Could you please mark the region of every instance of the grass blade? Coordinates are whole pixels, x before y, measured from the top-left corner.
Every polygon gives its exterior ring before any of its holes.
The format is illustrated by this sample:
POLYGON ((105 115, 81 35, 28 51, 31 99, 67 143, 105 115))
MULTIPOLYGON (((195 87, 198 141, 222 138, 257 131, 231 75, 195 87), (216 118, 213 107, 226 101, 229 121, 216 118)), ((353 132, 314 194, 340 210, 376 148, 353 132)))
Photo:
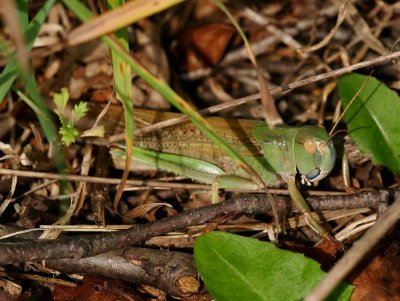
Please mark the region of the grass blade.
MULTIPOLYGON (((76 45, 99 37, 106 34, 114 32, 118 29, 126 26, 163 10, 183 1, 184 0, 165 0, 161 1, 157 0, 137 0, 135 1, 131 1, 120 7, 104 14, 96 18, 89 22, 87 22, 71 32, 68 38, 68 43, 71 45, 76 45)), ((64 3, 72 9, 71 7, 78 7, 76 4, 76 0, 64 0, 64 3)))
MULTIPOLYGON (((130 66, 120 57, 119 53, 114 50, 111 50, 113 70, 114 70, 114 81, 117 97, 123 104, 125 120, 125 136, 126 152, 125 167, 123 175, 113 202, 114 211, 117 212, 118 204, 123 192, 124 187, 129 174, 129 168, 131 163, 132 157, 133 136, 132 134, 134 130, 133 97, 132 92, 132 76, 130 66)), ((122 28, 115 32, 115 35, 121 46, 125 51, 129 52, 128 33, 127 28, 122 28)), ((124 4, 124 0, 108 0, 108 6, 112 9, 118 8, 124 4)))
MULTIPOLYGON (((21 26, 25 33, 26 45, 28 51, 32 49, 33 44, 41 26, 46 18, 51 8, 54 4, 56 0, 48 0, 42 7, 29 24, 27 27, 25 21, 21 22, 21 26)), ((11 86, 18 74, 17 67, 13 61, 9 61, 8 63, 0 75, 0 103, 2 102, 5 96, 8 92, 10 90, 11 86)), ((22 3, 19 7, 19 14, 23 16, 20 17, 21 20, 26 20, 27 9, 25 13, 23 10, 25 6, 22 3)))

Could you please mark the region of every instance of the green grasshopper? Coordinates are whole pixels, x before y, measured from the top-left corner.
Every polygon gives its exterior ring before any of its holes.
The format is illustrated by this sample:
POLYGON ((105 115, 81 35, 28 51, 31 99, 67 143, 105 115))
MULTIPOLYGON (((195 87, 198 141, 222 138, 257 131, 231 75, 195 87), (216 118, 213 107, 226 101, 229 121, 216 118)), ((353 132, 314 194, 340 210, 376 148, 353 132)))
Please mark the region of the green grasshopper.
MULTIPOLYGON (((254 169, 268 187, 278 187, 287 182, 290 195, 305 217, 310 226, 325 238, 332 240, 331 236, 312 218, 309 208, 297 188, 295 182, 296 173, 299 173, 303 181, 308 183, 322 179, 333 169, 336 155, 333 144, 324 128, 317 126, 302 126, 298 127, 278 126, 270 129, 265 122, 245 119, 228 119, 217 117, 206 117, 207 121, 245 158, 246 163, 254 169)), ((144 165, 165 171, 188 177, 196 181, 214 186, 214 195, 218 188, 229 189, 261 190, 265 187, 258 184, 256 179, 237 166, 233 160, 221 151, 219 147, 213 143, 194 125, 188 121, 159 131, 135 137, 131 169, 136 170, 144 165)), ((140 127, 144 124, 151 124, 180 116, 178 113, 160 112, 139 109, 135 109, 136 127, 140 127)), ((116 167, 123 169, 125 162, 124 146, 120 144, 111 151, 112 156, 116 167)), ((109 130, 115 130, 115 125, 111 125, 109 130)))

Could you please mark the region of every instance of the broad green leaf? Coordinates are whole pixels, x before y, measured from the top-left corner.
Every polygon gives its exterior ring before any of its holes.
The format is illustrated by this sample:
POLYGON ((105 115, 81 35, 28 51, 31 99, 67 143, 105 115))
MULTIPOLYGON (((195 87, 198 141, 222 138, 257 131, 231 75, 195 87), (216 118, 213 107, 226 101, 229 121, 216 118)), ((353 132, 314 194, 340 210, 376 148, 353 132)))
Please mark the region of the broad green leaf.
MULTIPOLYGON (((279 249, 273 244, 223 232, 212 232, 199 237, 195 243, 194 253, 197 267, 209 291, 215 299, 219 301, 250 300, 254 301, 261 300, 272 300, 279 301, 300 300, 304 298, 325 274, 320 268, 319 263, 300 254, 279 249)), ((331 300, 349 300, 353 287, 346 284, 341 284, 330 297, 331 300)))
MULTIPOLYGON (((350 135, 364 153, 371 154, 374 163, 386 166, 395 173, 400 174, 400 125, 398 119, 400 115, 400 99, 397 94, 375 78, 371 77, 365 85, 365 86, 347 111, 344 118, 350 135)), ((353 97, 368 78, 367 76, 354 73, 343 75, 339 80, 338 85, 342 106, 346 107, 353 97)))

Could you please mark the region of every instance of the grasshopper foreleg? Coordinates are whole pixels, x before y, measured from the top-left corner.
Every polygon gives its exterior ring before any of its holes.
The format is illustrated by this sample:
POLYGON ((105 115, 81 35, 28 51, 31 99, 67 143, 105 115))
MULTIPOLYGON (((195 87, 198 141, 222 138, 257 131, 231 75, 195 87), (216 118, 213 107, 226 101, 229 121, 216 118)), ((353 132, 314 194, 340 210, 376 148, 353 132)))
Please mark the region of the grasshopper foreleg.
POLYGON ((323 238, 335 243, 338 243, 334 237, 321 225, 317 222, 311 214, 310 208, 299 191, 296 185, 294 177, 287 180, 288 186, 288 190, 291 197, 296 206, 301 212, 303 214, 308 225, 323 238))

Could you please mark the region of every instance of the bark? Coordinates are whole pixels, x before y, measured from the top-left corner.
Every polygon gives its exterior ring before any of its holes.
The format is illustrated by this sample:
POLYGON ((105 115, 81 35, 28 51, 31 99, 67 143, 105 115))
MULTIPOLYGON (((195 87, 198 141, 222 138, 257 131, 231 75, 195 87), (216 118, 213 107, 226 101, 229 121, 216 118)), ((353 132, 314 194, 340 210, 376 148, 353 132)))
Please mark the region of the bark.
POLYGON ((75 273, 100 276, 122 280, 129 282, 149 285, 160 289, 171 295, 178 297, 183 297, 199 292, 200 287, 200 283, 194 261, 193 256, 185 253, 145 248, 123 248, 92 257, 77 259, 63 259, 46 261, 45 265, 49 267, 65 273, 75 273))
MULTIPOLYGON (((225 202, 182 212, 174 217, 161 219, 151 223, 136 225, 127 230, 115 232, 96 234, 90 234, 47 241, 26 241, 13 243, 9 242, 0 243, 0 265, 16 263, 34 260, 90 257, 108 251, 132 245, 166 233, 185 229, 190 226, 208 223, 222 216, 237 213, 255 214, 268 212, 271 208, 264 195, 254 194, 255 195, 237 197, 225 202)), ((366 192, 350 195, 322 197, 309 197, 305 199, 315 211, 352 208, 373 207, 382 209, 392 202, 397 191, 388 189, 374 192, 366 192)), ((278 210, 282 213, 291 212, 291 201, 288 197, 280 196, 275 198, 278 210)))

